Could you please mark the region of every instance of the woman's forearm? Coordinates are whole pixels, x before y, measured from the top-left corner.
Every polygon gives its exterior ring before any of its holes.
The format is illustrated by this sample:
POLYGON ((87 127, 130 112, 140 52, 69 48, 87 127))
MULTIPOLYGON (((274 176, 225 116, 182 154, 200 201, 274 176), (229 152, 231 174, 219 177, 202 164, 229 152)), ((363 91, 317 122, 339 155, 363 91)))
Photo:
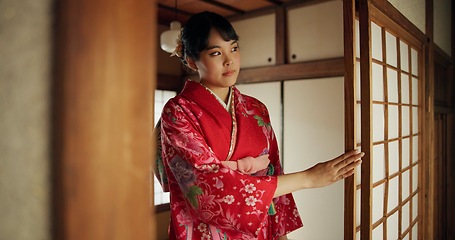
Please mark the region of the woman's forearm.
POLYGON ((278 179, 277 189, 275 191, 274 197, 281 196, 299 190, 303 189, 323 187, 350 176, 354 173, 356 167, 361 164, 361 158, 364 154, 364 153, 353 150, 339 156, 336 158, 325 162, 319 163, 304 171, 281 175, 277 177, 278 179))

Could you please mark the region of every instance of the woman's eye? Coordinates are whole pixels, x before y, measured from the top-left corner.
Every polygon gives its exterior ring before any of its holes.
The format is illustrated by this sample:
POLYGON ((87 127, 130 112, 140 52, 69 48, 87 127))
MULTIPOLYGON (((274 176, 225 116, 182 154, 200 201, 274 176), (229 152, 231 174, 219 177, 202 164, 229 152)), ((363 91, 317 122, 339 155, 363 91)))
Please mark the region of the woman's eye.
POLYGON ((236 47, 233 47, 231 51, 234 52, 238 51, 239 47, 238 46, 234 46, 236 47))
POLYGON ((213 56, 217 56, 221 55, 221 53, 217 51, 209 54, 209 55, 213 56))

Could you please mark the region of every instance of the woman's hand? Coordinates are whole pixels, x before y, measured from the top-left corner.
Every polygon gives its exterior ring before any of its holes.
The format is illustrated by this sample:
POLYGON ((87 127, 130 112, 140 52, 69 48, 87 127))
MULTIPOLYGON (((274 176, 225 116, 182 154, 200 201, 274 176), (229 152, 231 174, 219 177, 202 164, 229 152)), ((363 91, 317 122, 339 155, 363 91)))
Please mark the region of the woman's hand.
POLYGON ((365 154, 356 150, 352 150, 326 162, 319 163, 309 169, 302 171, 278 176, 278 185, 274 195, 276 197, 290 193, 298 190, 310 188, 317 188, 327 186, 347 177, 348 177, 354 173, 356 167, 361 164, 361 157, 365 154))
POLYGON ((361 158, 365 154, 356 150, 352 150, 337 157, 331 160, 325 162, 319 163, 312 167, 304 171, 309 184, 308 188, 315 188, 327 186, 347 177, 351 176, 355 172, 355 168, 361 164, 361 158))

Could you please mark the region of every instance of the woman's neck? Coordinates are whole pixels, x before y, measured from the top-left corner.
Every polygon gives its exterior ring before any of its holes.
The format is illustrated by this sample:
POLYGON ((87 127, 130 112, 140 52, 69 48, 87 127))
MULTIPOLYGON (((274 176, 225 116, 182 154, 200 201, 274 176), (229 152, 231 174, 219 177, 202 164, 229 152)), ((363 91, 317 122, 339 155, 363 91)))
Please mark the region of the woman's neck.
POLYGON ((207 85, 203 82, 201 82, 202 85, 209 89, 217 96, 226 104, 227 104, 228 99, 229 95, 230 87, 216 87, 208 85, 207 85))

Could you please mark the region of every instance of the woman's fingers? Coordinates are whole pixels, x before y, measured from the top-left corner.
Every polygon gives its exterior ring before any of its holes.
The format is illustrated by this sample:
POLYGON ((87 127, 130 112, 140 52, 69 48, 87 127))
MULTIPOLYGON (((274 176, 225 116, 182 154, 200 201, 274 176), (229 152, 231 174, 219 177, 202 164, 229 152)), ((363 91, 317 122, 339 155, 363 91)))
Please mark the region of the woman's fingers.
POLYGON ((353 150, 341 155, 335 160, 336 162, 334 166, 333 166, 336 171, 336 175, 337 175, 335 179, 340 180, 348 177, 352 175, 355 171, 355 167, 356 167, 362 163, 361 159, 364 155, 364 153, 357 150, 353 150))
POLYGON ((353 150, 344 154, 339 157, 340 159, 337 158, 337 160, 335 164, 334 165, 335 168, 341 169, 349 165, 350 164, 359 160, 364 156, 364 153, 357 150, 353 150))
MULTIPOLYGON (((341 178, 345 178, 351 175, 355 172, 355 168, 360 165, 362 161, 361 160, 360 158, 359 158, 354 161, 351 162, 347 165, 341 168, 338 172, 338 173, 341 178)), ((364 156, 362 155, 364 154, 360 153, 361 156, 364 156)))
POLYGON ((348 152, 344 152, 346 153, 342 154, 336 158, 335 158, 333 163, 334 165, 335 166, 342 163, 348 158, 361 152, 357 149, 355 149, 348 152))

